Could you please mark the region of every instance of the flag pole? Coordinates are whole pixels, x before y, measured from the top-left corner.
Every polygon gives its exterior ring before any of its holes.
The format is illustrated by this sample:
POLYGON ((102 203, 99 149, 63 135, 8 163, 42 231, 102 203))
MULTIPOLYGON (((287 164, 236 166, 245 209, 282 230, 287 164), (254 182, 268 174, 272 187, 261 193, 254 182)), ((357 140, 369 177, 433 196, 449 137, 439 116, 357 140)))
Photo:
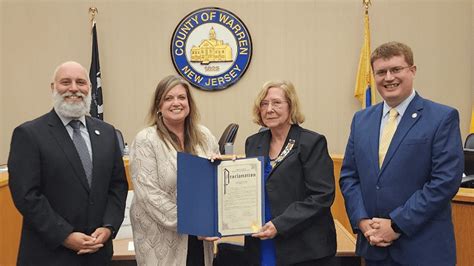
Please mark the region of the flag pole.
POLYGON ((95 22, 95 17, 98 13, 98 9, 95 7, 90 7, 89 10, 89 15, 91 16, 90 20, 92 22, 90 23, 95 22))
POLYGON ((93 29, 94 25, 96 22, 95 18, 98 13, 98 9, 97 8, 92 6, 93 7, 89 7, 89 11, 88 9, 90 19, 90 23, 91 39, 91 45, 93 41, 93 29))
POLYGON ((371 4, 371 0, 362 0, 365 10, 365 13, 367 16, 369 7, 371 4))
POLYGON ((99 57, 99 53, 97 35, 97 27, 95 18, 98 13, 98 9, 95 7, 90 7, 89 11, 91 26, 91 44, 92 48, 91 65, 89 71, 89 76, 91 84, 91 98, 90 116, 103 120, 103 100, 101 80, 101 75, 99 57))

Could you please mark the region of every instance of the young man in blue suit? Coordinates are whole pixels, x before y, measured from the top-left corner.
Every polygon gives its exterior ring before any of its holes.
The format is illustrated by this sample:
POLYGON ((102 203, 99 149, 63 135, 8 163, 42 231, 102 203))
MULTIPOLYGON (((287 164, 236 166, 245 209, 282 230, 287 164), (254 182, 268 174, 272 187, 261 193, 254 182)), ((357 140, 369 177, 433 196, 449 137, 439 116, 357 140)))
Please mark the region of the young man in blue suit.
POLYGON ((458 190, 463 172, 463 151, 459 125, 459 114, 455 109, 422 98, 413 88, 413 82, 416 72, 411 49, 407 45, 397 42, 389 42, 378 47, 370 56, 378 92, 385 101, 356 113, 353 118, 350 134, 341 171, 340 185, 345 201, 346 209, 353 229, 358 235, 357 240, 356 253, 365 258, 368 265, 456 265, 456 253, 453 224, 451 218, 451 200, 458 190))
POLYGON ((100 120, 87 116, 91 103, 90 84, 86 69, 76 62, 65 62, 56 69, 51 85, 54 108, 47 114, 18 126, 13 133, 8 163, 9 171, 9 184, 13 200, 23 219, 21 238, 17 265, 88 265, 109 265, 113 252, 112 239, 123 221, 128 186, 125 176, 124 167, 115 131, 112 126, 100 120))

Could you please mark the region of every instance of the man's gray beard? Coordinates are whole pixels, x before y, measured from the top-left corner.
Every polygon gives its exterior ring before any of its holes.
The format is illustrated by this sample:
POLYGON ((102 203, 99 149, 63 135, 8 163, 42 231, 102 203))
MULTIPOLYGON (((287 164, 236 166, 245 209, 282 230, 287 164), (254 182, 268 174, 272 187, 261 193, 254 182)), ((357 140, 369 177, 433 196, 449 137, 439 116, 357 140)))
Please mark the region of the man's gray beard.
POLYGON ((87 96, 80 92, 74 93, 78 96, 81 96, 83 100, 80 102, 74 103, 70 103, 66 102, 64 98, 68 96, 74 95, 73 93, 67 92, 63 94, 59 94, 55 88, 52 95, 54 108, 57 113, 62 116, 68 118, 79 118, 89 113, 91 102, 91 93, 89 92, 87 96))

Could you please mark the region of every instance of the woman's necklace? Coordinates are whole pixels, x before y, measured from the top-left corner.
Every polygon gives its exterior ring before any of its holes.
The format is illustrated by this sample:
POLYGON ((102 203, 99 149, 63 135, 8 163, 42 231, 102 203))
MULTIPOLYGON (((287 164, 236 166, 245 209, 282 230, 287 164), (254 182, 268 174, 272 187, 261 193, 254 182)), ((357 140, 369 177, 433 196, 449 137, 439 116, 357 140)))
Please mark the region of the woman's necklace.
POLYGON ((286 157, 293 147, 295 143, 295 140, 291 139, 290 138, 285 148, 280 154, 277 158, 272 159, 271 157, 270 160, 271 161, 275 163, 273 164, 278 164, 280 162, 286 157))

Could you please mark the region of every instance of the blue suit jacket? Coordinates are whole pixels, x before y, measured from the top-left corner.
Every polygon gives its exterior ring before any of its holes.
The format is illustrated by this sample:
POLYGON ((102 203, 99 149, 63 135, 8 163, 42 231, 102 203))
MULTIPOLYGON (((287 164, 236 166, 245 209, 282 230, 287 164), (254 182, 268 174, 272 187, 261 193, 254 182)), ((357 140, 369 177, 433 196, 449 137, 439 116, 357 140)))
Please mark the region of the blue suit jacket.
POLYGON ((454 265, 456 260, 454 233, 451 217, 451 208, 450 201, 457 191, 461 180, 463 169, 463 150, 459 127, 459 115, 455 109, 424 99, 417 94, 410 103, 399 123, 381 168, 378 163, 379 131, 383 107, 382 103, 358 112, 354 115, 341 171, 340 184, 349 218, 354 231, 358 233, 356 252, 360 256, 373 260, 381 260, 389 255, 398 262, 410 265, 454 265), (361 219, 375 217, 391 218, 404 233, 388 248, 372 247, 358 230, 358 223, 361 219))

